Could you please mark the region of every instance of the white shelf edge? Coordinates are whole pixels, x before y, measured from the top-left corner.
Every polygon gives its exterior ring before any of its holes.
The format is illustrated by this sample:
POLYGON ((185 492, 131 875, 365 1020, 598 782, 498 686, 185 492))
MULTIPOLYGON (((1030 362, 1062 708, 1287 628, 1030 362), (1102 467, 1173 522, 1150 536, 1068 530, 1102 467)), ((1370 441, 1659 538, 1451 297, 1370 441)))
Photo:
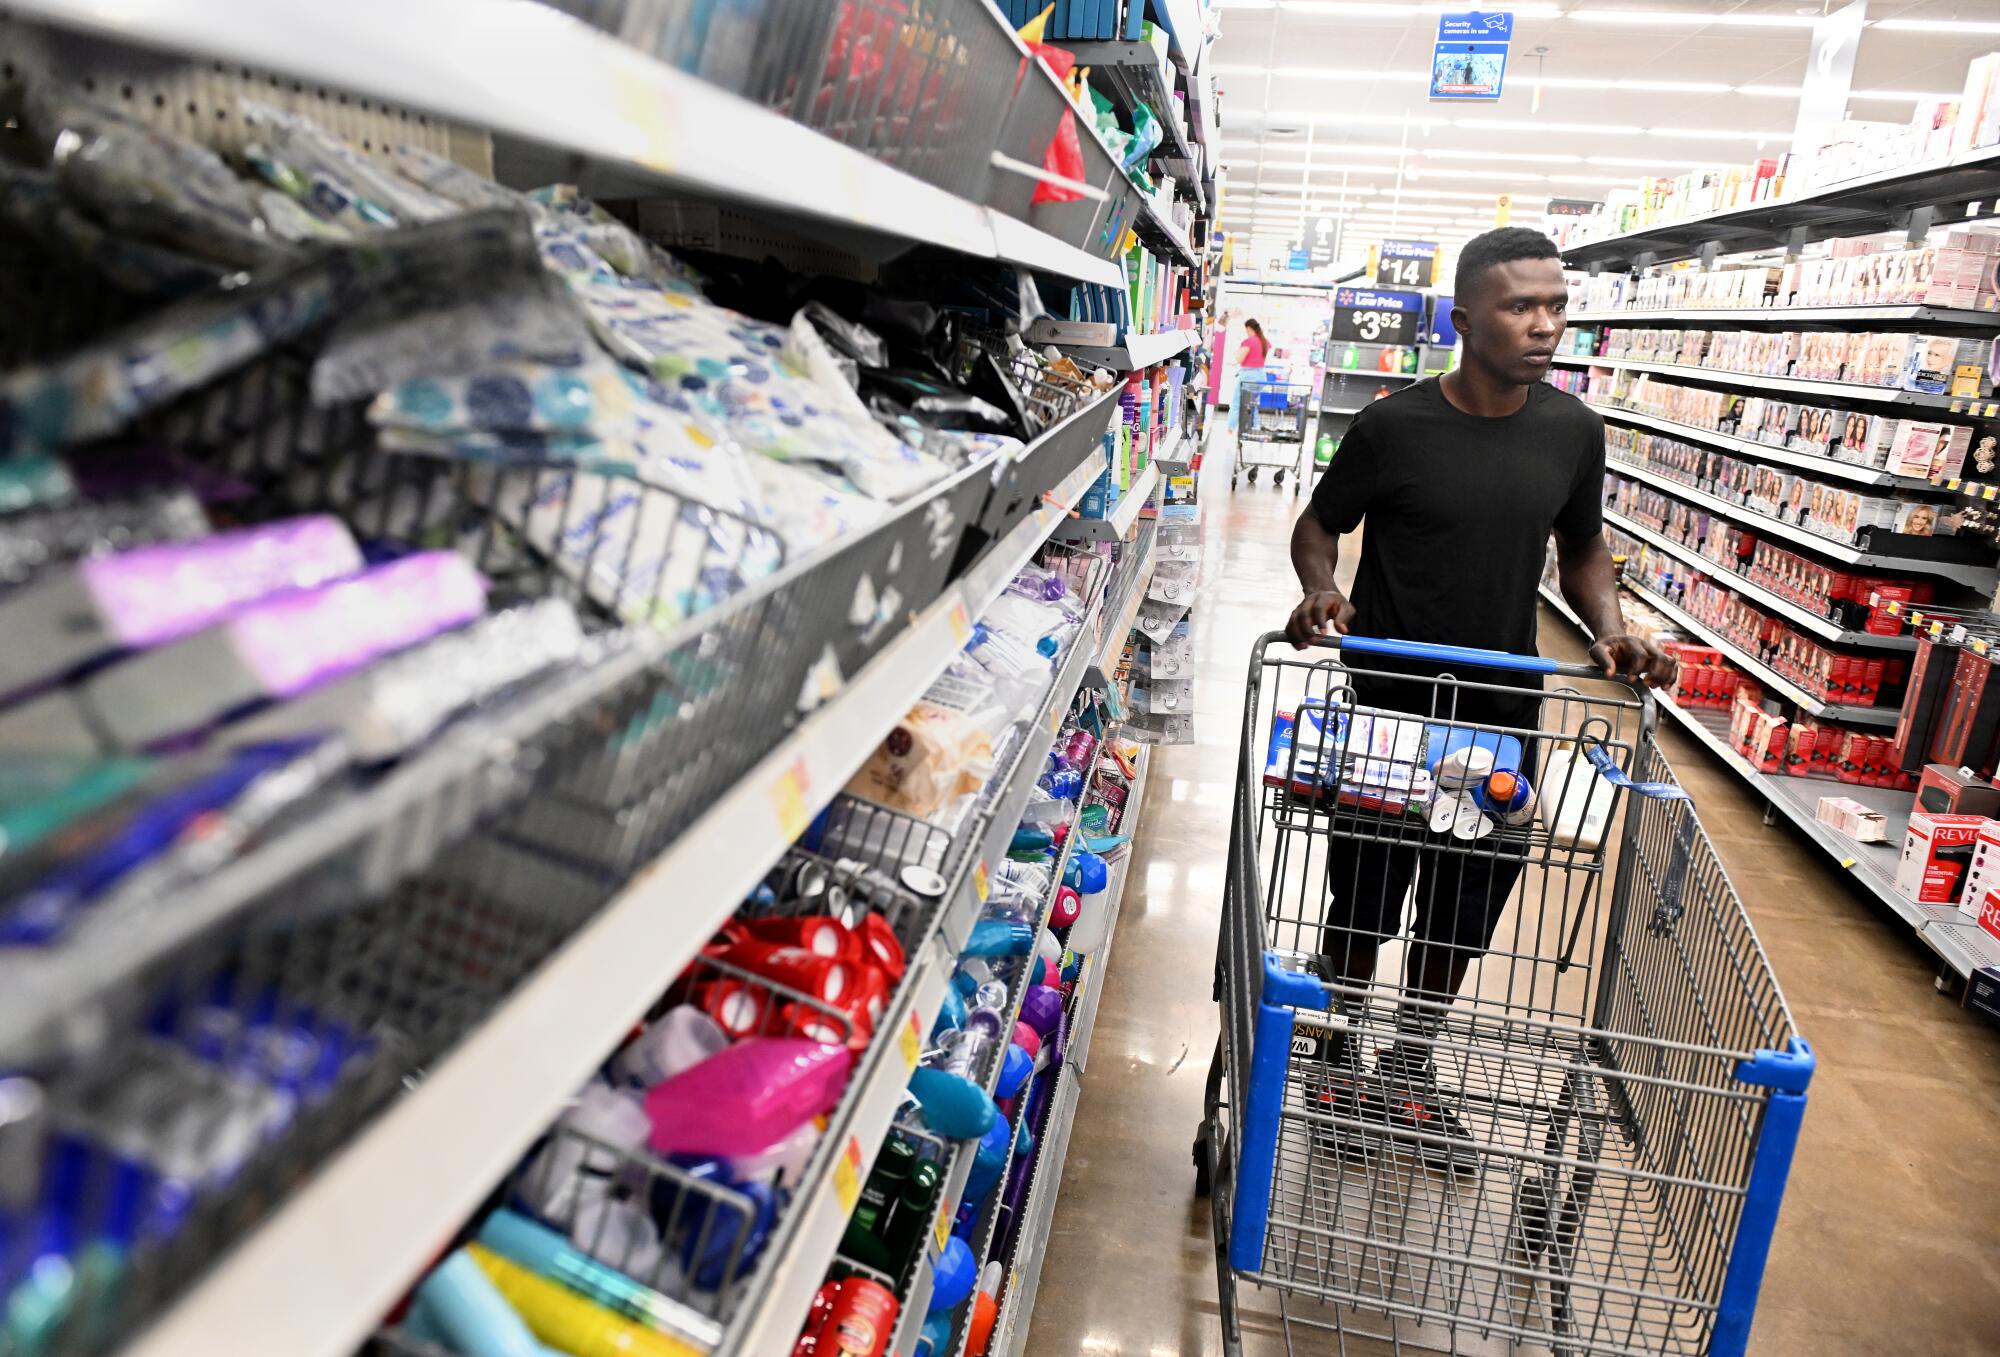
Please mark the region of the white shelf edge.
POLYGON ((9 0, 13 15, 121 42, 276 72, 587 157, 735 201, 988 258, 1002 258, 1113 286, 1123 281, 1118 265, 875 160, 784 116, 713 86, 551 9, 528 3, 496 5, 480 0, 431 0, 416 6, 389 0, 351 0, 332 8, 269 3, 255 0, 142 0, 126 5, 92 0, 9 0))
POLYGON ((1938 488, 1926 479, 1896 476, 1883 470, 1826 456, 1780 447, 1713 430, 1707 430, 1657 416, 1579 397, 1586 406, 1613 420, 1657 431, 1674 437, 1755 458, 1818 472, 1840 479, 1881 488, 1934 491, 1938 488))
MULTIPOLYGON (((1652 234, 1669 232, 1684 233, 1734 217, 1750 218, 1762 212, 1810 205, 1903 180, 1920 182, 1926 177, 1956 169, 1985 168, 2000 158, 2000 144, 1972 148, 1939 161, 1915 166, 1902 166, 1816 188, 1807 192, 1651 223, 1634 230, 1577 242, 1561 248, 1566 261, 1571 253, 1600 252, 1629 241, 1639 250, 1646 250, 1641 238, 1652 234)), ((1879 213, 1885 225, 1892 207, 1885 205, 1879 213)), ((1760 247, 1744 246, 1729 253, 1747 252, 1760 247)))
POLYGON ((1854 383, 1748 373, 1739 371, 1616 357, 1595 357, 1558 353, 1552 361, 1561 365, 1618 369, 1701 380, 1754 392, 1764 389, 1823 396, 1833 399, 1863 400, 1953 413, 1952 404, 2000 402, 2000 396, 1963 397, 1854 383))
POLYGON ((1601 311, 1569 311, 1567 318, 1569 324, 1630 324, 1651 325, 1659 322, 1749 320, 1815 322, 1870 321, 1898 321, 1959 326, 1991 326, 2000 330, 2000 312, 1912 303, 1906 304, 1867 304, 1840 306, 1709 308, 1625 309, 1601 311))
POLYGON ((1660 532, 1606 507, 1603 511, 1606 520, 1679 561, 1775 611, 1826 640, 1842 644, 1898 651, 1915 650, 1915 640, 1905 633, 1889 636, 1846 630, 1830 619, 1814 614, 1790 600, 1705 557, 1691 547, 1676 543, 1660 532))
POLYGON ((1121 345, 1107 347, 1060 344, 1055 345, 1072 356, 1116 371, 1127 372, 1141 370, 1176 356, 1193 347, 1196 330, 1189 328, 1132 335, 1121 345))
MULTIPOLYGON (((1077 1016, 1066 1063, 1087 1075, 1087 1060, 1116 933, 1118 919, 1129 880, 1134 853, 1133 847, 1128 844, 1126 852, 1114 866, 1117 879, 1107 890, 1107 905, 1112 911, 1111 924, 1099 957, 1091 958, 1087 970, 1090 980, 1077 1016)), ((1137 775, 1132 782, 1125 817, 1121 819, 1121 832, 1136 832, 1136 826, 1143 811, 1146 785, 1150 775, 1154 746, 1144 746, 1141 750, 1137 775)))
POLYGON ((1051 535, 1060 540, 1123 540, 1129 533, 1157 488, 1159 473, 1157 465, 1150 462, 1123 495, 1110 516, 1102 519, 1087 517, 1067 519, 1058 524, 1051 535))
POLYGON ((1021 1357, 1027 1338, 1046 1248, 1077 1110, 1084 1090, 1076 1072, 1066 1064, 1056 1073, 1059 1082, 1042 1135, 1039 1153, 1015 1245, 1015 1254, 988 1351, 998 1357, 1021 1357))
POLYGON ((1606 473, 1628 476, 1651 485, 1669 495, 1706 507, 1730 520, 1749 525, 1770 536, 1781 537, 1845 563, 1948 578, 1983 591, 1990 591, 1994 584, 1995 568, 1948 562, 1889 556, 1863 551, 1850 544, 1844 544, 1774 518, 1746 506, 1736 505, 1708 492, 1624 460, 1607 458, 1606 473))
MULTIPOLYGON (((961 584, 938 599, 841 692, 739 781, 433 1069, 422 1085, 372 1121, 121 1352, 123 1357, 205 1357, 218 1352, 283 1352, 289 1357, 347 1357, 433 1258, 436 1245, 460 1225, 803 827, 786 809, 794 790, 808 812, 825 804, 960 648, 967 626, 1042 541, 1063 511, 1045 504, 1032 511, 961 584)), ((1096 473, 1094 451, 1061 484, 1062 495, 1080 496, 1096 473)))
POLYGON ((1721 650, 1766 687, 1815 715, 1859 725, 1894 727, 1900 709, 1831 703, 1813 697, 1791 680, 1785 678, 1731 640, 1675 603, 1631 581, 1620 580, 1622 586, 1710 645, 1721 650))

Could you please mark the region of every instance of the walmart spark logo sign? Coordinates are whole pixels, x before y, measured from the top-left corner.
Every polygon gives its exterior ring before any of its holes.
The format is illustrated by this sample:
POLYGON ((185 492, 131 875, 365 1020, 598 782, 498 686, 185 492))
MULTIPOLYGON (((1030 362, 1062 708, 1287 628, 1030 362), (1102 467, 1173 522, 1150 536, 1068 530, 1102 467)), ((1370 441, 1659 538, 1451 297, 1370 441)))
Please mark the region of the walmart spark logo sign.
POLYGON ((1430 98, 1434 101, 1495 101, 1500 100, 1514 15, 1504 12, 1474 12, 1440 15, 1430 82, 1430 98))

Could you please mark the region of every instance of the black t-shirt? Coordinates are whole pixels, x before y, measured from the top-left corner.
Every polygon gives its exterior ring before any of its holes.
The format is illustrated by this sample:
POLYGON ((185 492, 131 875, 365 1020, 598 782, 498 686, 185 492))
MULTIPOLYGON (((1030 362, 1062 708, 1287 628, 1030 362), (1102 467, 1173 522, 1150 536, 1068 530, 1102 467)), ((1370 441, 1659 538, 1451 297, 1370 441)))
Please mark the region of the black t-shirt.
MULTIPOLYGON (((1498 419, 1471 415, 1450 404, 1433 378, 1363 407, 1312 495, 1312 509, 1325 529, 1339 536, 1367 521, 1353 593, 1355 635, 1536 654, 1536 595, 1552 530, 1573 541, 1600 533, 1604 459, 1603 419, 1579 400, 1545 384, 1533 385, 1521 410, 1498 419)), ((1356 677, 1358 699, 1400 710, 1444 714, 1449 701, 1430 686, 1356 677)), ((1467 690, 1455 705, 1459 719, 1532 726, 1536 700, 1467 690)), ((1540 689, 1540 676, 1486 670, 1454 670, 1457 678, 1540 689)), ((1407 673, 1437 670, 1357 655, 1356 667, 1407 673)))

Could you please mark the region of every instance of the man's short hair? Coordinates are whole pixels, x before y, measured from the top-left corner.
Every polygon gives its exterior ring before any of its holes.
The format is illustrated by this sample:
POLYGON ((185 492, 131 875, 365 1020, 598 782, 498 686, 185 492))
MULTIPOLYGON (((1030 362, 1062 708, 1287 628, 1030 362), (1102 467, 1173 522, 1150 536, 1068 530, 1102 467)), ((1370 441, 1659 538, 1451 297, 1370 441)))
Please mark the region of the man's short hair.
POLYGON ((1526 227, 1502 227, 1476 236, 1462 247, 1457 260, 1454 279, 1454 301, 1464 306, 1488 270, 1497 265, 1523 260, 1561 258, 1554 242, 1543 233, 1526 227))

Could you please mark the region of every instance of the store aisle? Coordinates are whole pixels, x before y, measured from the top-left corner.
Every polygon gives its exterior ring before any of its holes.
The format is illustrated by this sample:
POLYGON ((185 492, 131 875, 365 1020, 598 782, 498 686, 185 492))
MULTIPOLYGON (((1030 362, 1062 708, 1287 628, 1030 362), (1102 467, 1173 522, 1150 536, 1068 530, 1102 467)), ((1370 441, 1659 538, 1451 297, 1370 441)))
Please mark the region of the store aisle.
MULTIPOLYGON (((1787 828, 1761 825, 1761 803, 1702 751, 1669 729, 1664 745, 1748 907, 1820 1066, 1751 1344, 1758 1357, 1953 1356, 2000 1352, 2000 1161, 1982 1151, 2000 1120, 2000 1033, 1932 991, 1932 964, 1904 926, 1850 889, 1835 868, 1787 828)), ((1196 605, 1198 746, 1157 751, 1127 893, 1026 1351, 1104 1357, 1190 1357, 1221 1352, 1208 1202, 1194 1196, 1190 1149, 1216 1026, 1210 988, 1235 753, 1248 655, 1257 636, 1281 623, 1296 594, 1285 541, 1301 501, 1263 485, 1229 494, 1225 477, 1210 484, 1207 577, 1196 605)), ((1242 1290, 1249 1357, 1285 1351, 1274 1298, 1242 1290)), ((1582 649, 1564 621, 1544 612, 1543 649, 1572 657, 1582 649)), ((1296 1340, 1299 1353, 1332 1352, 1331 1339, 1307 1331, 1296 1340)), ((1354 1357, 1388 1348, 1349 1342, 1354 1357)))

